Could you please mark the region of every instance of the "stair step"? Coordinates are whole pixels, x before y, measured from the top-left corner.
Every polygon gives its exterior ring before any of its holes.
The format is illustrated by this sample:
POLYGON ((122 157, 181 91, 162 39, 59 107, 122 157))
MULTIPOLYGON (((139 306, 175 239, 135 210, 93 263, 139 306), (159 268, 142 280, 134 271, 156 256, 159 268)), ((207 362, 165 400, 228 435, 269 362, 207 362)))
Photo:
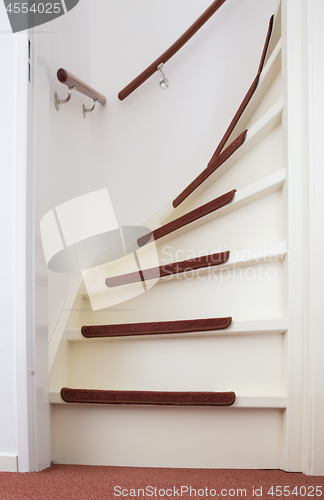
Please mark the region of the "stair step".
POLYGON ((267 52, 268 47, 271 35, 273 24, 273 15, 270 19, 268 30, 259 66, 257 74, 241 104, 218 146, 212 158, 212 159, 220 154, 223 149, 229 138, 232 134, 240 118, 247 107, 253 95, 257 88, 267 52))
POLYGON ((247 131, 245 142, 200 185, 184 200, 179 207, 175 208, 171 202, 161 210, 159 220, 161 225, 171 221, 187 207, 195 199, 215 182, 260 142, 282 122, 282 114, 284 106, 284 98, 281 98, 247 131))
MULTIPOLYGON (((286 396, 254 396, 236 395, 235 401, 231 406, 232 409, 239 408, 249 408, 256 409, 260 408, 265 409, 272 409, 285 410, 287 406, 287 400, 286 396)), ((51 404, 64 404, 68 404, 62 399, 60 391, 50 391, 49 399, 51 404)))
MULTIPOLYGON (((272 334, 285 333, 288 328, 288 322, 287 318, 276 318, 278 319, 258 320, 233 321, 226 327, 221 327, 221 329, 202 330, 198 329, 186 330, 185 332, 181 332, 181 336, 191 336, 196 334, 202 332, 214 335, 239 335, 262 334, 272 334), (222 330, 226 328, 225 332, 222 330)), ((85 336, 81 333, 81 329, 70 329, 66 331, 66 338, 68 342, 88 342, 92 340, 96 342, 100 342, 110 337, 110 336, 93 335, 85 336)), ((122 333, 114 336, 138 336, 143 335, 142 330, 138 333, 127 333, 126 331, 129 326, 129 324, 122 325, 118 324, 116 325, 103 326, 104 328, 119 327, 122 333)), ((97 326, 93 325, 93 326, 86 327, 88 333, 92 330, 102 328, 101 324, 97 326)), ((168 337, 171 332, 161 331, 161 333, 154 332, 153 335, 165 335, 168 337)), ((139 325, 148 325, 153 323, 139 323, 139 325)), ((175 336, 180 332, 174 332, 175 336)), ((164 323, 175 323, 173 322, 161 322, 164 323)), ((145 333, 145 335, 152 335, 149 333, 145 333)), ((223 321, 228 318, 222 318, 223 321)), ((203 322, 207 320, 199 320, 203 322)))
POLYGON ((261 73, 263 69, 266 57, 268 52, 270 40, 272 35, 273 30, 274 18, 274 14, 270 17, 268 29, 264 46, 258 70, 258 74, 262 74, 261 73))
POLYGON ((241 115, 228 139, 227 143, 231 143, 234 139, 237 136, 245 130, 252 117, 280 71, 281 67, 282 44, 280 39, 268 60, 259 78, 257 87, 250 100, 249 104, 245 109, 241 115))
MULTIPOLYGON (((212 272, 221 272, 225 270, 229 270, 278 261, 282 261, 285 257, 287 253, 287 246, 285 241, 280 243, 234 252, 224 252, 221 254, 213 254, 218 255, 230 254, 228 258, 224 257, 224 263, 218 262, 215 256, 215 260, 203 267, 194 268, 189 265, 181 272, 172 274, 169 269, 175 268, 186 262, 191 262, 198 259, 192 259, 189 261, 184 261, 141 271, 141 276, 146 280, 155 279, 160 276, 156 284, 165 283, 177 279, 185 278, 187 272, 192 271, 190 278, 212 272), (165 268, 167 272, 158 275, 160 268, 165 268)), ((108 281, 112 287, 141 281, 140 273, 131 273, 109 278, 108 281)), ((106 293, 108 285, 103 282, 97 282, 96 287, 97 293, 106 293)), ((84 298, 88 297, 87 287, 83 287, 81 293, 84 298)))
POLYGON ((262 71, 271 35, 273 25, 273 21, 274 15, 270 19, 268 30, 259 66, 257 74, 248 91, 232 120, 219 144, 212 158, 212 159, 216 157, 220 154, 223 149, 229 138, 232 134, 240 118, 247 107, 258 85, 260 76, 262 71))
POLYGON ((131 273, 106 279, 106 286, 113 287, 136 282, 141 280, 141 276, 146 280, 155 279, 160 277, 158 283, 184 278, 188 272, 193 271, 193 273, 190 277, 201 275, 210 271, 215 272, 220 272, 226 269, 230 270, 236 268, 256 265, 283 260, 287 253, 286 242, 234 252, 225 252, 218 254, 214 254, 187 261, 178 262, 154 268, 144 270, 139 273, 131 273), (203 265, 199 265, 200 261, 203 265))
POLYGON ((144 270, 107 278, 105 281, 107 287, 114 287, 127 284, 154 279, 166 277, 170 278, 174 275, 176 275, 194 270, 213 267, 224 263, 229 259, 230 251, 217 253, 188 260, 186 260, 144 270))
POLYGON ((185 406, 231 406, 235 401, 235 392, 182 392, 148 391, 133 391, 111 390, 75 389, 65 387, 61 389, 61 396, 64 401, 68 403, 118 404, 141 405, 162 405, 185 406))
MULTIPOLYGON (((228 270, 278 261, 283 260, 287 253, 286 241, 280 243, 234 252, 223 252, 222 254, 230 254, 228 258, 224 257, 224 263, 217 262, 216 257, 214 261, 204 266, 193 268, 190 264, 180 272, 180 266, 177 273, 171 273, 172 268, 177 269, 177 267, 197 259, 191 259, 187 261, 178 262, 155 268, 148 269, 138 272, 121 275, 115 277, 107 278, 109 285, 104 282, 100 282, 96 283, 96 293, 105 293, 107 290, 107 286, 116 287, 121 285, 133 283, 141 281, 141 275, 146 281, 160 277, 156 284, 162 284, 177 279, 186 278, 189 271, 192 272, 190 278, 212 272, 220 272, 228 270), (164 268, 166 272, 159 271, 164 268)), ((88 291, 84 286, 81 293, 83 298, 88 298, 88 291)), ((214 257, 212 255, 206 257, 214 257)), ((198 259, 204 259, 203 257, 198 259)))
POLYGON ((104 325, 82 326, 81 331, 82 335, 87 338, 131 336, 165 334, 173 334, 195 332, 201 332, 225 329, 230 326, 232 319, 230 316, 225 318, 215 318, 188 320, 170 321, 156 322, 138 323, 118 324, 104 325))
POLYGON ((238 408, 262 408, 286 410, 287 406, 287 396, 237 396, 233 407, 238 408))
POLYGON ((140 247, 150 242, 161 238, 171 233, 173 233, 179 229, 192 223, 204 217, 209 214, 213 213, 217 210, 226 205, 232 201, 236 191, 235 189, 199 207, 182 216, 139 238, 138 238, 137 242, 140 247))
POLYGON ((233 155, 235 151, 243 145, 248 131, 245 130, 219 155, 215 157, 213 156, 205 170, 194 179, 178 196, 173 202, 173 207, 176 208, 203 183, 229 158, 233 155))
POLYGON ((271 56, 277 44, 281 37, 281 0, 278 0, 277 3, 276 9, 274 15, 274 19, 271 38, 265 59, 265 63, 266 65, 271 56))
POLYGON ((173 237, 177 237, 202 225, 210 221, 232 212, 250 203, 258 200, 281 189, 285 181, 286 175, 286 170, 282 169, 238 191, 233 190, 217 198, 178 218, 143 236, 137 240, 138 245, 142 246, 154 240, 158 240, 162 238, 164 242, 173 237))

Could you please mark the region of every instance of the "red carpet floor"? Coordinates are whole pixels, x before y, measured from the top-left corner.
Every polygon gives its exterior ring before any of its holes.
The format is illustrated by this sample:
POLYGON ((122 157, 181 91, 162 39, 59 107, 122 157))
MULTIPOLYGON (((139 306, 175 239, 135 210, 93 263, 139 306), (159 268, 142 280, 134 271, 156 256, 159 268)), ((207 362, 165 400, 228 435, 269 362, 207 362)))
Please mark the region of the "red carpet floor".
POLYGON ((97 500, 125 498, 166 499, 214 498, 251 499, 274 499, 287 497, 292 500, 298 498, 324 498, 324 477, 307 476, 303 474, 269 470, 233 470, 140 468, 83 466, 67 465, 54 465, 42 472, 29 474, 5 473, 0 473, 0 500, 88 500, 93 499, 97 500))

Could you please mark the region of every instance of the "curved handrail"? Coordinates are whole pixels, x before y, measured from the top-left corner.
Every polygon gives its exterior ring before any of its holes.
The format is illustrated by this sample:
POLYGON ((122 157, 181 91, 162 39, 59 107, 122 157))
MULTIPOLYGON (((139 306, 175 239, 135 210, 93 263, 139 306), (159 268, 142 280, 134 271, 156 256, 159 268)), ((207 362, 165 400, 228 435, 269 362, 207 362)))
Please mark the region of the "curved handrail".
POLYGON ((209 19, 222 5, 227 0, 215 0, 192 25, 159 57, 129 84, 119 92, 118 97, 122 101, 133 92, 143 83, 158 70, 158 67, 161 63, 164 64, 189 41, 189 40, 209 19))

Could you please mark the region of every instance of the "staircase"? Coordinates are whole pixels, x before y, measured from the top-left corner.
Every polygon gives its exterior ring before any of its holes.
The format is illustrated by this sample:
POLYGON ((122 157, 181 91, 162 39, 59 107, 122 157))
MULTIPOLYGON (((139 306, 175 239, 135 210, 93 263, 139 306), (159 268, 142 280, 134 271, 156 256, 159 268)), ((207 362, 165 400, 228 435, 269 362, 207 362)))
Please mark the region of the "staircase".
POLYGON ((98 271, 98 294, 128 286, 143 286, 143 293, 112 307, 93 311, 81 278, 76 281, 50 343, 50 401, 52 409, 52 436, 53 460, 60 463, 70 463, 125 466, 276 469, 282 467, 282 457, 286 449, 287 412, 290 395, 287 380, 287 348, 290 332, 285 304, 289 274, 287 263, 287 181, 285 143, 287 125, 282 119, 286 103, 282 80, 281 33, 281 3, 271 19, 257 74, 246 96, 206 168, 187 186, 145 224, 151 231, 137 239, 139 252, 156 245, 160 266, 141 266, 138 272, 124 272, 110 275, 110 266, 101 265, 98 271))

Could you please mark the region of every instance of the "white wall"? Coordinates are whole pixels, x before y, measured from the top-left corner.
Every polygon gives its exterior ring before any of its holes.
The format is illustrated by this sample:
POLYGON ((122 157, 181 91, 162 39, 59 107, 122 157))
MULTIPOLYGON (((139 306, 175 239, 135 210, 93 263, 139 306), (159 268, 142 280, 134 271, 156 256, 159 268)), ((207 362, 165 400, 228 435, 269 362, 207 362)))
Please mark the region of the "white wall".
MULTIPOLYGON (((92 16, 91 2, 81 1, 72 11, 52 22, 38 27, 36 41, 33 37, 32 43, 37 43, 36 110, 36 228, 39 232, 39 221, 50 210, 63 202, 92 190, 91 181, 94 167, 92 157, 93 152, 91 118, 84 119, 82 113, 82 104, 91 104, 91 100, 76 92, 72 94, 72 99, 57 112, 54 106, 54 95, 56 91, 62 100, 67 96, 67 87, 57 80, 56 73, 61 66, 91 84, 92 79, 92 16)), ((74 278, 72 274, 59 274, 48 271, 49 336, 51 336, 74 278)), ((39 259, 45 264, 42 248, 40 248, 39 259)), ((48 282, 43 279, 44 288, 48 282)))
POLYGON ((15 110, 16 48, 16 40, 12 33, 2 2, 0 8, 0 65, 3 76, 0 80, 1 106, 0 139, 0 223, 1 232, 0 253, 0 387, 0 469, 11 469, 10 464, 14 463, 14 457, 17 453, 16 407, 15 316, 14 289, 15 276, 14 247, 15 213, 14 209, 15 197, 15 110))

